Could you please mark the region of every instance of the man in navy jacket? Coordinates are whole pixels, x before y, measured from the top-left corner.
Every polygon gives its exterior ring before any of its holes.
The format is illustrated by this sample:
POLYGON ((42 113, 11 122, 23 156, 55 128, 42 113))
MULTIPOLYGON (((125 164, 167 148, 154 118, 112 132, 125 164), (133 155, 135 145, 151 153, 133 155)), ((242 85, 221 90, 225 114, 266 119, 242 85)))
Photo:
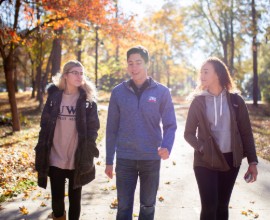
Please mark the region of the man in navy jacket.
POLYGON ((140 207, 139 220, 154 220, 156 196, 159 184, 160 160, 168 159, 174 142, 176 127, 177 129, 174 109, 170 93, 168 88, 158 83, 147 75, 149 56, 147 49, 141 46, 137 46, 127 50, 127 69, 131 79, 120 84, 113 89, 110 100, 108 114, 106 134, 106 168, 105 172, 109 178, 113 178, 113 162, 116 151, 116 178, 118 205, 117 220, 132 220, 133 211, 134 195, 138 177, 140 178, 140 207))

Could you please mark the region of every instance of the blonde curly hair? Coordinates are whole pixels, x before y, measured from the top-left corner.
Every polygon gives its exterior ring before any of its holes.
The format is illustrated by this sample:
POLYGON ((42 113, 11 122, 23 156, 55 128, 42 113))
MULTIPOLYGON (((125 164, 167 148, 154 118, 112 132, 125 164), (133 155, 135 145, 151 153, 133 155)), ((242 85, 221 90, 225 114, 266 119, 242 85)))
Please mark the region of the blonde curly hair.
MULTIPOLYGON (((60 90, 64 90, 66 87, 66 82, 63 76, 69 72, 72 68, 77 67, 81 67, 84 73, 84 66, 79 61, 75 60, 70 60, 64 65, 62 73, 58 73, 52 78, 53 82, 60 90)), ((82 84, 80 87, 81 88, 86 92, 87 98, 90 102, 92 101, 96 101, 97 97, 97 91, 95 86, 84 74, 82 84)))

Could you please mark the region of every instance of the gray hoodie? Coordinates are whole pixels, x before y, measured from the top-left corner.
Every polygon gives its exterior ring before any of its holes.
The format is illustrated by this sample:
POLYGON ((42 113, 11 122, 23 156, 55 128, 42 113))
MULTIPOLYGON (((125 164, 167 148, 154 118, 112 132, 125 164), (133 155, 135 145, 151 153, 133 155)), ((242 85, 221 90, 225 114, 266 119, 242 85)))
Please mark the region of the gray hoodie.
POLYGON ((231 145, 231 130, 230 132, 231 126, 230 113, 226 95, 226 90, 224 90, 217 96, 214 95, 205 90, 206 91, 203 91, 201 95, 205 96, 206 106, 206 112, 208 120, 210 124, 211 131, 216 141, 219 146, 222 153, 225 153, 232 152, 231 145))

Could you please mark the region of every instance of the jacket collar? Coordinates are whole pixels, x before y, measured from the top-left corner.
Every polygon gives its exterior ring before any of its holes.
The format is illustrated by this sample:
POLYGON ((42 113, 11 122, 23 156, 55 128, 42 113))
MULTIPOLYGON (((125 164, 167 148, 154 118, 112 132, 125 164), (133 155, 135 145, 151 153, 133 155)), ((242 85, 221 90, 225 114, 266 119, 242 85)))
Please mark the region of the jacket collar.
MULTIPOLYGON (((148 88, 152 88, 158 86, 158 83, 151 77, 148 78, 149 86, 148 88)), ((132 79, 130 79, 128 80, 123 82, 123 85, 127 88, 131 90, 132 90, 132 88, 130 84, 132 79)))
MULTIPOLYGON (((61 92, 62 94, 63 90, 60 90, 56 85, 52 84, 49 85, 47 90, 49 95, 50 95, 56 92, 61 92)), ((86 99, 86 93, 80 86, 79 89, 80 97, 85 97, 86 99)))

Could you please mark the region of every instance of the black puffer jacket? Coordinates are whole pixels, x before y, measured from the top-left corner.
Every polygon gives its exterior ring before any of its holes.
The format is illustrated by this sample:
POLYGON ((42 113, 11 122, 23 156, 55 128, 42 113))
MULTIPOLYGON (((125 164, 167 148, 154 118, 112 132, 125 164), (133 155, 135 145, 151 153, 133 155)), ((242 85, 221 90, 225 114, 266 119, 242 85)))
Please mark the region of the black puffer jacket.
MULTIPOLYGON (((95 102, 90 102, 87 100, 85 91, 80 89, 80 94, 76 106, 76 125, 78 133, 78 146, 75 155, 75 165, 74 188, 80 187, 92 181, 95 177, 95 169, 93 157, 99 157, 99 152, 96 145, 97 132, 100 126, 97 111, 97 106, 95 102)), ((63 91, 58 89, 54 84, 48 88, 48 98, 42 113, 40 126, 41 126, 38 143, 35 149, 36 153, 35 166, 38 173, 38 185, 43 188, 46 188, 47 184, 47 177, 49 174, 49 158, 51 149, 53 142, 54 132, 62 98, 63 91)))

